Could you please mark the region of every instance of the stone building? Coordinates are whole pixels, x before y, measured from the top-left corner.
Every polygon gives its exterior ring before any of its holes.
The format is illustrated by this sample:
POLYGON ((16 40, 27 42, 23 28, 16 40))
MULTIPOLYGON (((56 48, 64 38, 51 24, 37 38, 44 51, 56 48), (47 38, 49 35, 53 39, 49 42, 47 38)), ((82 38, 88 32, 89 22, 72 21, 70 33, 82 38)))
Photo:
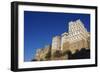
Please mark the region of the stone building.
POLYGON ((61 49, 63 52, 69 50, 69 48, 70 44, 69 46, 68 34, 67 32, 64 33, 60 36, 62 37, 61 40, 61 49))
POLYGON ((69 24, 68 32, 65 32, 60 35, 62 36, 56 36, 52 38, 52 43, 50 47, 50 45, 48 46, 44 46, 46 47, 42 49, 38 49, 36 53, 36 57, 35 58, 40 61, 41 60, 49 60, 46 58, 48 53, 50 56, 51 54, 51 58, 48 59, 51 60, 49 59, 54 60, 63 59, 67 59, 68 56, 66 55, 58 57, 52 57, 55 55, 53 55, 57 50, 60 54, 60 52, 63 53, 67 51, 71 51, 72 55, 73 54, 78 50, 79 52, 82 48, 89 49, 90 49, 90 31, 89 33, 80 19, 78 20, 69 22, 68 26, 69 24))
POLYGON ((51 53, 53 54, 55 51, 60 50, 61 50, 61 36, 57 36, 53 37, 52 41, 52 45, 51 49, 52 49, 51 53))
POLYGON ((68 50, 69 50, 73 53, 75 53, 76 50, 81 50, 79 49, 84 48, 89 49, 90 47, 89 48, 90 41, 89 43, 90 36, 89 32, 87 32, 86 28, 85 28, 83 23, 79 20, 75 21, 71 22, 73 21, 69 22, 69 28, 68 33, 66 32, 62 34, 62 36, 61 40, 62 40, 61 44, 61 48, 63 51, 68 50))

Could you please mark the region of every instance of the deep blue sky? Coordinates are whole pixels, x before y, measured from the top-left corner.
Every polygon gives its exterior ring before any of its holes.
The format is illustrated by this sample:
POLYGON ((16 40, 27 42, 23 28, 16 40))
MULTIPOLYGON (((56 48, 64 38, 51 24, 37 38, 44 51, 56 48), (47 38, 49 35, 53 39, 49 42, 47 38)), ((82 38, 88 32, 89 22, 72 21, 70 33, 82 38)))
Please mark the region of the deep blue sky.
POLYGON ((52 40, 52 36, 53 38, 54 36, 62 34, 64 32, 68 31, 68 22, 78 20, 76 19, 80 19, 84 24, 88 31, 90 31, 90 15, 88 14, 82 14, 66 13, 61 13, 41 12, 25 11, 24 12, 24 61, 30 61, 33 57, 34 59, 34 55, 37 49, 38 48, 42 48, 46 45, 51 44, 52 40))

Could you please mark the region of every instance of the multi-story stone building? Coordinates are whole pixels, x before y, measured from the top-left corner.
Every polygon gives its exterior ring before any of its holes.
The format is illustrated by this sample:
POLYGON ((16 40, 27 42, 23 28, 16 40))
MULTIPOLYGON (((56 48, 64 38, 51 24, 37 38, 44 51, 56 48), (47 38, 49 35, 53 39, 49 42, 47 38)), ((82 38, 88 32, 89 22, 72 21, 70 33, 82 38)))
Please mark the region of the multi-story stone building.
POLYGON ((90 41, 89 43, 90 36, 89 32, 87 32, 86 28, 85 28, 83 23, 79 20, 73 22, 71 22, 73 21, 69 22, 69 28, 68 33, 66 32, 62 34, 62 39, 60 40, 62 40, 61 44, 61 48, 63 51, 68 50, 69 50, 73 53, 75 53, 76 50, 81 50, 79 49, 84 48, 89 49, 89 47, 90 41))
MULTIPOLYGON (((52 55, 55 53, 53 52, 59 51, 63 52, 62 53, 66 51, 71 51, 72 55, 73 54, 78 50, 80 51, 82 48, 89 49, 90 49, 90 31, 89 33, 80 19, 78 20, 69 22, 69 25, 68 32, 64 32, 64 33, 60 35, 62 36, 56 36, 52 38, 52 45, 51 46, 47 46, 43 49, 41 49, 37 50, 36 57, 37 60, 42 60, 40 59, 45 60, 47 59, 45 57, 46 55, 50 50, 51 55, 51 60, 52 59, 59 59, 57 58, 53 58, 52 55)), ((67 59, 66 56, 62 56, 61 59, 67 59)))

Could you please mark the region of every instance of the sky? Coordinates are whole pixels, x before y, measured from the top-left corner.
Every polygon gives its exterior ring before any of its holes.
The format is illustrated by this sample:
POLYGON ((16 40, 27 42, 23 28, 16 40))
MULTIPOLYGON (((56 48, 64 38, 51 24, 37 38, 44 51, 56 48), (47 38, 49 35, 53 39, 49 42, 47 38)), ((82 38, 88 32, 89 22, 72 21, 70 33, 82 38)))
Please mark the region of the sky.
POLYGON ((40 12, 28 11, 24 11, 24 61, 31 61, 34 57, 37 49, 40 48, 44 48, 45 45, 51 45, 52 41, 52 38, 57 35, 60 35, 65 32, 68 32, 68 23, 71 21, 75 21, 79 19, 83 22, 85 27, 87 30, 88 31, 90 32, 90 14, 81 14, 77 13, 79 14, 75 13, 64 13, 48 12, 40 12))

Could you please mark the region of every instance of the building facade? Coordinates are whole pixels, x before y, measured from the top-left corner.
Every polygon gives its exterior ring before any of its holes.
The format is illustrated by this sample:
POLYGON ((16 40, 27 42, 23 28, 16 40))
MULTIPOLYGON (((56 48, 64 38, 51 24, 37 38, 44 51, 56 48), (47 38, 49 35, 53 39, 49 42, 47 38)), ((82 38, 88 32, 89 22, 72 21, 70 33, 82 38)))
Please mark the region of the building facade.
POLYGON ((66 32, 62 34, 62 38, 61 41, 62 39, 61 48, 63 51, 68 50, 69 50, 73 53, 75 53, 76 50, 81 50, 79 49, 84 48, 89 49, 90 47, 89 46, 90 42, 89 39, 90 41, 90 36, 89 31, 88 33, 86 28, 85 28, 83 23, 79 20, 73 22, 71 22, 73 21, 69 22, 69 28, 68 33, 66 32))

